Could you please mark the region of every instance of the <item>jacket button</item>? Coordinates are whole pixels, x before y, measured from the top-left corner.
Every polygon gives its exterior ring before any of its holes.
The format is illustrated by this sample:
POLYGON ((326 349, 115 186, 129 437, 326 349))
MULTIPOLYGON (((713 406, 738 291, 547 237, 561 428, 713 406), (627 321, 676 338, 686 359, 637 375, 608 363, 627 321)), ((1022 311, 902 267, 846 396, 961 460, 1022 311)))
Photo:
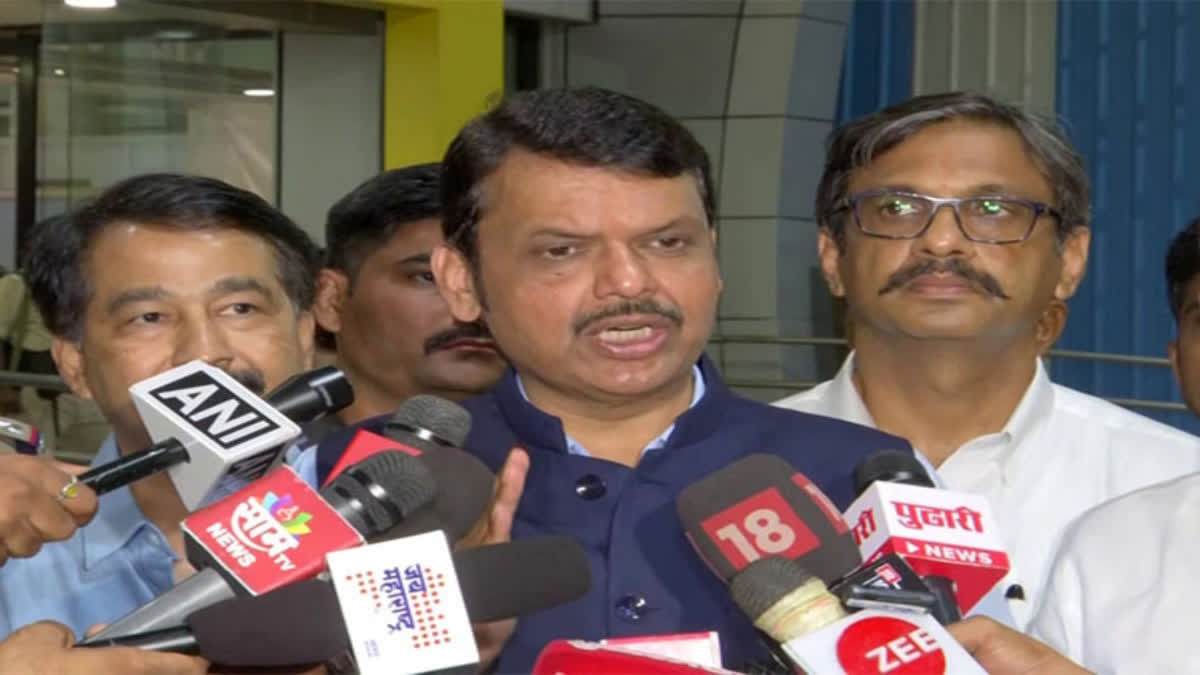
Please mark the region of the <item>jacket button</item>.
POLYGON ((593 474, 587 474, 577 480, 575 486, 575 492, 581 498, 587 500, 595 500, 603 497, 606 493, 606 485, 603 479, 593 474))
POLYGON ((624 620, 632 622, 640 620, 644 615, 648 608, 646 601, 643 597, 635 595, 625 595, 616 602, 616 609, 618 617, 624 620))

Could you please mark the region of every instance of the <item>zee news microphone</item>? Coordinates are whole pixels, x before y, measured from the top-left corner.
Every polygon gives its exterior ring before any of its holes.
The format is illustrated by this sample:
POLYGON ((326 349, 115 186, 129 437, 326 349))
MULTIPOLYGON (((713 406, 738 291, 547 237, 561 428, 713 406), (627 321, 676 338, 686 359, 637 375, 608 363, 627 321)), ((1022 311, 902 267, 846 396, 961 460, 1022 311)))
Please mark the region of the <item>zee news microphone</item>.
POLYGON ((771 638, 788 663, 800 672, 813 674, 876 675, 983 675, 984 671, 932 616, 923 612, 894 612, 866 609, 850 614, 821 580, 794 561, 777 556, 761 558, 739 572, 730 585, 734 600, 759 628, 771 638))
POLYGON ((997 521, 985 497, 937 489, 919 461, 909 453, 885 451, 865 459, 855 470, 857 498, 846 511, 845 518, 864 559, 870 562, 891 552, 903 559, 941 599, 937 613, 943 623, 956 620, 971 611, 1009 572, 1010 562, 1005 552, 997 521))
POLYGON ((238 487, 265 474, 279 459, 286 443, 301 433, 296 421, 306 422, 329 411, 340 409, 354 400, 351 388, 339 370, 327 367, 290 378, 264 401, 224 371, 198 359, 132 385, 129 393, 155 445, 78 475, 77 481, 102 494, 164 469, 168 472, 186 508, 191 510, 222 497, 238 487))
POLYGON ((182 525, 188 561, 200 571, 159 596, 106 626, 92 641, 176 626, 193 611, 238 595, 259 595, 323 572, 328 552, 361 545, 405 519, 432 500, 437 485, 424 464, 403 453, 379 453, 352 467, 318 493, 286 465, 228 497, 190 515, 182 525))

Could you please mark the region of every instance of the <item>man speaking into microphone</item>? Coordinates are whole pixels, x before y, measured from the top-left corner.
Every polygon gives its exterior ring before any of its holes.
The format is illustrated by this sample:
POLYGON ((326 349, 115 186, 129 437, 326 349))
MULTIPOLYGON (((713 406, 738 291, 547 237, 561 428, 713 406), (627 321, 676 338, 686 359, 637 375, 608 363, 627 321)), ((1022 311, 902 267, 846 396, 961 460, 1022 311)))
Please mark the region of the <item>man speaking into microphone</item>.
MULTIPOLYGON (((113 186, 74 213, 35 230, 28 254, 28 278, 33 298, 53 335, 52 353, 61 375, 75 394, 95 401, 114 429, 93 462, 96 466, 152 445, 128 391, 132 384, 197 359, 218 367, 260 395, 311 365, 313 320, 310 314, 317 260, 316 247, 297 225, 256 195, 213 179, 167 174, 133 177, 113 186)), ((179 523, 188 514, 171 479, 162 472, 102 496, 93 521, 69 540, 45 545, 34 558, 8 561, 0 571, 0 636, 43 618, 60 621, 79 633, 120 616, 154 598, 194 571, 186 563, 179 523)), ((94 497, 87 488, 61 494, 44 478, 38 487, 66 506, 77 500, 94 509, 94 497)))
MULTIPOLYGON (((884 448, 908 448, 903 440, 853 424, 774 408, 739 397, 728 389, 703 351, 713 329, 722 283, 717 259, 715 189, 706 152, 686 128, 649 103, 600 89, 521 92, 465 126, 443 157, 443 245, 433 251, 434 278, 458 322, 484 321, 512 367, 491 393, 464 403, 474 422, 466 446, 500 475, 499 503, 515 507, 512 537, 557 534, 574 536, 587 551, 593 580, 589 594, 574 602, 520 619, 498 658, 497 672, 529 672, 540 650, 553 640, 719 631, 724 665, 732 669, 767 656, 751 625, 732 604, 728 592, 687 542, 674 505, 683 488, 752 453, 774 453, 804 473, 844 509, 853 497, 851 469, 867 455, 884 448)), ((802 549, 814 536, 755 509, 728 523, 730 536, 774 544, 785 539, 802 549)), ((350 437, 332 435, 317 450, 317 473, 329 472, 350 437)), ((508 536, 501 518, 494 518, 493 539, 508 536)))

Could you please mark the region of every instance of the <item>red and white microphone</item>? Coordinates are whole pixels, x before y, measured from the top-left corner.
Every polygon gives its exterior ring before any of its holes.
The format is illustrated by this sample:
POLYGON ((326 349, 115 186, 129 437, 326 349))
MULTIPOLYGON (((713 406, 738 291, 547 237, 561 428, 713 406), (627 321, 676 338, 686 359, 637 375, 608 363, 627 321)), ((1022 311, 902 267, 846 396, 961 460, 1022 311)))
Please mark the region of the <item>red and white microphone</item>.
POLYGON ((829 591, 823 582, 794 561, 774 556, 760 559, 739 572, 731 582, 731 596, 757 627, 773 640, 776 653, 799 672, 824 675, 981 675, 985 672, 930 614, 921 612, 892 612, 867 609, 848 615, 840 600, 829 591))
POLYGON ((360 546, 368 539, 379 535, 431 501, 437 487, 429 471, 420 461, 405 454, 392 452, 373 456, 350 469, 318 494, 291 467, 283 466, 220 501, 191 514, 182 525, 188 561, 200 571, 148 603, 112 623, 93 638, 97 640, 178 626, 193 611, 239 595, 260 595, 289 584, 318 575, 325 569, 327 553, 360 546))
POLYGON ((634 646, 615 644, 611 641, 595 642, 575 640, 554 640, 543 649, 533 667, 533 675, 627 675, 632 672, 641 675, 735 675, 735 672, 662 654, 653 654, 634 646))
MULTIPOLYGON (((981 496, 889 481, 886 470, 880 470, 873 479, 861 480, 860 495, 845 512, 845 519, 865 561, 869 562, 889 553, 895 553, 905 560, 914 571, 925 578, 941 577, 953 582, 955 598, 963 615, 967 614, 1009 573, 1010 561, 1005 552, 997 521, 986 499, 981 496)), ((912 456, 889 453, 888 462, 910 462, 921 475, 925 471, 912 456)))
POLYGON ((452 541, 459 539, 482 518, 491 500, 495 477, 483 462, 461 448, 470 430, 471 420, 470 413, 454 402, 431 395, 419 395, 407 399, 383 425, 383 436, 363 429, 357 431, 330 471, 326 484, 335 479, 348 467, 380 452, 397 451, 419 458, 429 469, 440 487, 431 507, 421 518, 401 524, 396 530, 387 533, 387 537, 406 536, 434 529, 444 529, 452 541))

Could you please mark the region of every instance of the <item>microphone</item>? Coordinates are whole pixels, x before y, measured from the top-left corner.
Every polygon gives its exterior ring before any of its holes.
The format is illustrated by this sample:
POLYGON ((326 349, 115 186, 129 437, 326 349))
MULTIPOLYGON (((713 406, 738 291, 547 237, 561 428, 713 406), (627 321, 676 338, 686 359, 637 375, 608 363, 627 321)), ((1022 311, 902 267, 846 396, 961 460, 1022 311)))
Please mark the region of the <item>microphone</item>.
POLYGON ((708 666, 692 664, 685 661, 659 655, 653 656, 638 651, 600 642, 572 640, 554 640, 543 649, 533 667, 532 675, 627 675, 632 672, 641 675, 736 675, 735 671, 708 666))
POLYGON ((401 453, 381 453, 364 460, 317 493, 286 465, 228 497, 191 515, 182 523, 187 559, 200 571, 149 602, 106 626, 93 640, 178 626, 189 613, 237 595, 259 595, 294 582, 315 576, 324 570, 327 552, 357 546, 403 520, 432 499, 437 486, 427 468, 420 461, 401 453))
POLYGON ((294 375, 283 382, 264 397, 268 403, 294 421, 303 424, 312 422, 339 411, 350 405, 354 400, 353 389, 342 371, 332 366, 325 366, 313 370, 294 375))
POLYGON ((848 615, 837 597, 828 591, 824 583, 794 561, 775 556, 761 559, 743 569, 731 582, 731 592, 736 603, 776 644, 776 653, 782 653, 788 663, 803 672, 857 675, 885 674, 906 675, 951 673, 968 675, 983 674, 983 670, 933 617, 921 612, 901 613, 867 609, 848 615))
POLYGON ((149 650, 174 652, 198 655, 218 666, 248 668, 282 668, 307 666, 332 660, 350 648, 337 601, 325 582, 314 579, 295 583, 264 595, 221 602, 194 612, 187 616, 183 626, 107 639, 95 638, 75 646, 88 647, 131 646, 149 650))
POLYGON ((16 452, 20 454, 33 455, 40 455, 43 447, 43 439, 37 428, 22 421, 6 417, 0 417, 0 440, 11 444, 16 452))
MULTIPOLYGON (((366 609, 342 600, 331 582, 311 578, 262 595, 229 599, 189 615, 184 627, 89 641, 85 646, 137 646, 148 649, 197 653, 219 665, 245 667, 281 667, 322 662, 340 654, 351 645, 347 625, 354 625, 352 619, 380 623, 391 620, 392 603, 378 608, 368 601, 366 609), (261 620, 276 611, 286 620, 261 620), (253 616, 255 621, 222 618, 253 616), (287 645, 287 640, 305 641, 305 644, 287 645)), ((451 557, 470 623, 485 623, 524 615, 578 599, 589 591, 591 580, 586 554, 573 538, 562 536, 540 536, 454 552, 451 557)), ((371 569, 364 577, 375 577, 371 585, 352 583, 352 596, 367 597, 397 590, 393 580, 371 569)), ((403 539, 362 547, 359 551, 405 548, 411 544, 403 539)), ((385 673, 422 672, 417 662, 403 661, 385 673)), ((414 560, 411 554, 388 557, 385 569, 414 560)), ((432 587, 429 565, 421 569, 423 584, 432 587)), ((433 600, 417 600, 404 584, 410 607, 433 600)), ((440 600, 447 600, 446 585, 436 588, 440 600)), ((425 626, 427 635, 437 615, 430 614, 425 626)), ((407 583, 418 578, 407 574, 409 565, 403 564, 407 583)), ((386 652, 388 644, 376 641, 375 648, 386 652)), ((398 635, 411 643, 412 633, 398 635)), ((454 583, 443 574, 442 583, 454 583)))
POLYGON ((925 580, 931 590, 941 595, 939 618, 950 622, 970 612, 1009 572, 1010 563, 1004 549, 997 522, 985 497, 931 488, 932 482, 918 460, 908 454, 888 452, 869 457, 855 470, 856 486, 862 491, 844 514, 864 559, 870 561, 889 553, 895 553, 925 580), (892 482, 892 478, 901 478, 905 483, 892 482))
POLYGON ((784 460, 772 455, 752 453, 684 489, 677 500, 677 510, 687 536, 700 555, 721 579, 728 581, 740 570, 764 556, 777 555, 796 560, 827 582, 838 578, 861 563, 861 556, 838 510, 816 486, 784 460))
POLYGON ((486 512, 492 496, 494 475, 484 463, 472 454, 460 449, 469 433, 471 425, 470 413, 456 403, 432 395, 418 395, 404 401, 384 426, 383 436, 364 430, 358 431, 333 468, 327 481, 331 480, 347 467, 375 453, 387 450, 404 452, 418 457, 429 467, 440 487, 430 510, 398 525, 395 530, 385 533, 383 538, 393 538, 443 528, 452 541, 456 541, 468 532, 486 512), (454 486, 456 494, 452 495, 445 493, 449 486, 454 486))
POLYGON ((516 549, 511 546, 541 539, 568 555, 531 555, 486 561, 479 568, 486 571, 485 580, 461 585, 465 569, 459 570, 450 553, 448 542, 441 532, 435 531, 374 544, 368 547, 332 552, 327 557, 330 577, 341 606, 359 672, 363 675, 386 675, 435 671, 477 664, 479 659, 471 623, 481 615, 478 610, 473 614, 465 594, 477 592, 494 603, 489 609, 494 614, 502 604, 514 603, 507 609, 519 614, 544 607, 529 604, 579 598, 590 588, 591 580, 585 553, 577 543, 562 537, 525 539, 493 547, 492 555, 503 556, 516 549), (569 588, 557 589, 550 598, 546 592, 548 582, 563 581, 563 571, 544 576, 555 566, 566 568, 569 588))
POLYGON ((352 392, 340 372, 331 373, 325 368, 292 378, 276 391, 283 403, 297 408, 276 409, 270 402, 259 398, 222 370, 197 359, 137 383, 130 388, 131 397, 154 443, 151 447, 80 474, 77 480, 102 494, 167 468, 183 503, 190 511, 224 496, 246 482, 260 477, 279 460, 284 444, 300 434, 299 426, 288 415, 293 412, 303 422, 326 404, 337 410, 353 401, 352 392))

